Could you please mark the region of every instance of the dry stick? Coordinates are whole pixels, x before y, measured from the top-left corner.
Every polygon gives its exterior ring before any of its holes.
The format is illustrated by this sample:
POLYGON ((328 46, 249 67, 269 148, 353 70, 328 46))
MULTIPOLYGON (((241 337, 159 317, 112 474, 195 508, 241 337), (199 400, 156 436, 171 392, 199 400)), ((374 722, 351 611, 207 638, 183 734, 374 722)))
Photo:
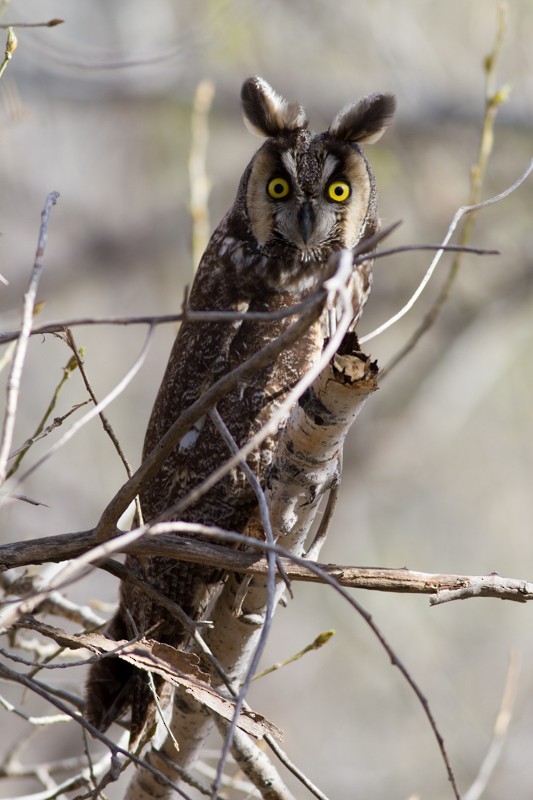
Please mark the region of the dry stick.
MULTIPOLYGON (((483 207, 480 203, 482 185, 493 146, 495 117, 500 106, 507 98, 508 91, 505 87, 499 91, 495 92, 495 71, 505 37, 507 8, 506 3, 500 1, 498 9, 498 20, 495 44, 493 50, 487 57, 484 64, 486 80, 485 93, 485 109, 477 160, 471 171, 471 189, 466 213, 483 207)), ((444 284, 436 300, 415 332, 387 366, 383 373, 389 372, 414 348, 420 339, 434 323, 445 304, 458 274, 461 262, 460 253, 453 261, 444 284)), ((460 240, 462 246, 469 240, 475 217, 474 213, 466 221, 460 240)))
POLYGON ((500 708, 495 723, 491 742, 475 780, 463 797, 463 800, 478 800, 483 795, 502 752, 512 714, 514 704, 516 697, 517 687, 520 670, 520 659, 517 651, 511 651, 508 670, 500 708))
POLYGON ((47 197, 44 208, 41 214, 41 222, 35 259, 28 287, 24 297, 21 328, 14 355, 7 386, 6 408, 3 425, 2 438, 0 444, 0 485, 5 481, 7 470, 7 463, 13 440, 21 378, 30 334, 37 289, 43 268, 43 261, 47 238, 49 219, 52 207, 56 202, 59 196, 59 192, 52 192, 47 197))
MULTIPOLYGON (((241 731, 235 730, 231 737, 231 752, 237 764, 254 786, 260 790, 263 800, 295 800, 294 796, 288 789, 282 781, 280 775, 266 755, 255 743, 252 739, 241 731)), ((230 726, 220 718, 216 718, 216 723, 219 731, 223 736, 225 742, 229 740, 230 726)))
POLYGON ((58 18, 54 18, 46 22, 36 23, 13 22, 15 23, 4 23, 0 24, 0 29, 4 29, 12 27, 24 28, 43 27, 53 27, 64 23, 64 20, 58 18))
MULTIPOLYGON (((236 732, 238 719, 247 693, 265 647, 270 630, 275 607, 276 577, 276 555, 272 552, 268 552, 267 597, 263 623, 258 641, 255 647, 235 702, 235 707, 230 725, 227 728, 213 786, 213 793, 218 793, 222 783, 223 772, 236 732)), ((269 510, 264 492, 258 479, 243 459, 239 464, 256 495, 262 524, 266 539, 269 544, 274 544, 274 538, 269 510)), ((239 447, 215 407, 210 413, 212 421, 233 454, 239 453, 239 447)))
MULTIPOLYGON (((529 176, 533 169, 533 159, 526 169, 514 183, 502 192, 486 200, 473 205, 460 207, 455 214, 441 245, 418 287, 409 300, 401 309, 388 320, 377 328, 359 339, 360 343, 363 344, 378 336, 397 322, 410 311, 426 287, 435 270, 443 254, 447 249, 447 244, 451 238, 461 218, 465 215, 496 203, 506 198, 517 189, 529 176)), ((402 349, 389 365, 381 371, 382 376, 396 365, 404 355, 404 349, 402 349)))
POLYGON ((93 419, 122 393, 133 379, 141 368, 145 361, 152 338, 153 332, 153 328, 151 325, 140 353, 131 368, 116 386, 96 405, 67 431, 63 435, 61 438, 18 479, 22 482, 26 479, 71 439, 78 433, 80 429, 93 419))
MULTIPOLYGON (((185 536, 196 534, 259 549, 265 549, 264 543, 246 536, 219 528, 192 523, 170 522, 139 528, 122 534, 99 546, 95 530, 33 539, 0 546, 0 568, 5 569, 80 558, 76 566, 81 569, 115 552, 145 557, 158 556, 214 566, 224 570, 253 575, 267 575, 268 562, 255 553, 232 550, 220 545, 196 541, 185 536)), ((436 605, 455 600, 477 597, 488 597, 519 602, 533 601, 533 582, 497 575, 469 575, 428 573, 401 568, 395 569, 336 564, 316 564, 321 573, 311 572, 305 565, 309 562, 295 563, 293 557, 278 546, 274 551, 279 557, 283 570, 291 581, 325 583, 323 575, 328 575, 344 587, 376 591, 431 595, 430 604, 436 605)), ((51 585, 36 598, 35 606, 57 587, 51 585)), ((106 567, 104 561, 96 566, 106 567)))
MULTIPOLYGON (((350 251, 342 251, 334 260, 338 262, 337 273, 323 283, 329 297, 338 297, 342 314, 337 331, 324 350, 318 364, 313 369, 309 370, 289 393, 287 398, 265 426, 234 456, 191 492, 179 503, 161 515, 160 519, 164 519, 167 515, 178 515, 189 503, 194 502, 229 470, 236 466, 270 433, 276 431, 281 420, 285 418, 297 400, 314 380, 337 350, 352 320, 353 314, 351 299, 346 287, 350 279, 352 271, 353 255, 350 251)), ((198 751, 204 739, 205 729, 209 722, 202 711, 194 706, 183 716, 181 708, 175 704, 173 725, 186 726, 178 734, 178 739, 187 741, 187 747, 180 751, 178 762, 180 766, 188 768, 197 758, 198 751)), ((232 666, 232 673, 246 671, 248 664, 250 651, 256 647, 259 625, 245 625, 246 636, 240 621, 238 653, 239 667, 232 666)), ((135 795, 140 797, 142 774, 137 774, 130 786, 135 795)), ((157 758, 160 751, 165 752, 165 744, 156 752, 152 751, 151 757, 157 758)), ((144 782, 142 790, 146 796, 147 786, 144 782)), ((166 746, 170 748, 169 756, 173 751, 167 739, 166 746)), ((212 790, 216 793, 219 777, 212 790)), ((260 606, 264 606, 263 599, 260 606)))
POLYGON ((206 173, 206 162, 209 131, 207 121, 214 94, 214 83, 209 80, 203 80, 197 86, 193 103, 191 123, 191 146, 188 163, 190 186, 190 210, 192 221, 192 244, 193 266, 195 271, 209 240, 209 223, 208 200, 210 189, 210 183, 206 173))
POLYGON ((313 795, 319 800, 328 800, 327 796, 317 787, 313 783, 289 758, 279 745, 270 734, 266 734, 264 738, 270 748, 281 762, 298 780, 313 795))
MULTIPOLYGON (((42 420, 34 434, 21 445, 18 449, 11 453, 11 457, 24 456, 33 445, 45 438, 53 431, 59 427, 74 413, 92 401, 88 400, 83 401, 72 406, 65 414, 54 417, 53 422, 43 428, 44 423, 53 409, 52 403, 55 403, 56 389, 53 400, 45 413, 46 417, 42 420)), ((24 499, 28 502, 33 502, 39 505, 46 505, 32 500, 28 498, 19 498, 24 499)), ((16 470, 11 468, 8 476, 10 477, 16 470)), ((17 469, 21 459, 15 462, 17 469)))
MULTIPOLYGON (((67 329, 65 335, 65 340, 72 351, 86 388, 95 406, 98 406, 98 401, 90 383, 86 372, 84 363, 80 353, 77 347, 71 330, 67 329)), ((99 416, 104 430, 109 437, 123 464, 129 479, 133 473, 131 466, 113 429, 107 416, 101 410, 99 416)), ((143 521, 142 510, 138 496, 134 499, 137 519, 141 525, 143 521)))
POLYGON ((141 765, 175 791, 186 800, 191 800, 191 798, 162 773, 128 750, 115 743, 101 732, 78 713, 73 711, 64 703, 50 692, 42 683, 10 669, 0 662, 0 676, 5 679, 20 684, 38 695, 70 717, 90 733, 92 737, 102 742, 110 750, 112 761, 119 754, 132 761, 139 766, 141 765))
MULTIPOLYGON (((324 282, 323 286, 327 289, 329 296, 338 297, 343 314, 337 323, 337 329, 326 345, 317 363, 305 373, 265 424, 233 457, 229 459, 179 501, 164 511, 156 521, 160 521, 178 516, 189 506, 196 502, 227 474, 256 449, 268 436, 276 433, 287 415, 307 389, 311 386, 336 353, 351 323, 353 312, 351 300, 347 288, 352 272, 352 252, 343 249, 338 255, 338 266, 334 275, 324 282)), ((274 345, 282 339, 283 334, 271 344, 274 345)), ((201 396, 204 400, 208 392, 201 396)), ((238 368, 229 375, 234 375, 238 368)), ((264 350, 271 346, 267 345, 264 350)))
MULTIPOLYGON (((85 364, 77 347, 71 330, 67 329, 65 336, 65 341, 72 351, 87 391, 89 394, 94 405, 98 406, 98 401, 90 383, 85 368, 85 364)), ((132 473, 131 466, 118 440, 106 415, 101 411, 99 415, 103 428, 111 440, 125 468, 128 477, 131 477, 132 473)))
MULTIPOLYGON (((269 322, 295 316, 309 308, 309 299, 288 308, 268 312, 204 311, 193 311, 185 307, 184 311, 176 314, 105 317, 84 317, 58 321, 53 321, 31 329, 30 336, 62 333, 68 328, 84 326, 111 325, 123 326, 136 325, 151 325, 174 324, 179 322, 228 321, 244 321, 269 322)), ((372 253, 372 258, 376 259, 407 251, 430 250, 458 251, 479 255, 499 255, 498 250, 456 246, 432 245, 406 245, 372 253)), ((0 332, 0 345, 16 341, 20 335, 20 331, 0 332)), ((365 255, 354 258, 354 265, 361 263, 369 257, 365 255)))
MULTIPOLYGON (((218 380, 178 418, 128 482, 124 484, 105 509, 96 528, 101 539, 105 539, 114 533, 117 521, 137 494, 143 482, 149 478, 163 463, 197 419, 210 410, 220 399, 243 380, 249 377, 276 358, 287 346, 297 340, 320 315, 329 293, 325 283, 310 297, 306 309, 295 323, 272 342, 268 344, 232 371, 218 380)), ((228 471, 241 459, 234 457, 229 463, 228 471)), ((262 438, 270 434, 268 430, 262 438)))

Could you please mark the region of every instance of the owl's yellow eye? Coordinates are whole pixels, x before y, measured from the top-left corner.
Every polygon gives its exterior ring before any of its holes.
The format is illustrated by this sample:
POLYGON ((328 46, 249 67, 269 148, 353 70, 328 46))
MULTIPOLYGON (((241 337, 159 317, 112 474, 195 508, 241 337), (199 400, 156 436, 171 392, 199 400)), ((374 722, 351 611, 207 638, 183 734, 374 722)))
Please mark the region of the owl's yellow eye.
POLYGON ((268 184, 267 189, 269 196, 273 199, 277 200, 285 198, 289 194, 290 188, 288 181, 285 178, 277 177, 270 180, 268 184))
POLYGON ((346 182, 341 180, 337 180, 330 183, 327 189, 327 194, 330 199, 336 202, 342 202, 346 200, 350 195, 351 190, 350 185, 346 182))

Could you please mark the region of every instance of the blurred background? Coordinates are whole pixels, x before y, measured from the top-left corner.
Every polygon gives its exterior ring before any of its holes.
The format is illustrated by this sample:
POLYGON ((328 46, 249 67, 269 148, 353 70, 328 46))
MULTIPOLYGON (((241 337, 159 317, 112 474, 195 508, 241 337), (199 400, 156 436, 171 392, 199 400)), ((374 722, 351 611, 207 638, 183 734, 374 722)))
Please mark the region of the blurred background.
MULTIPOLYGON (((379 144, 366 148, 377 177, 383 224, 403 220, 390 245, 440 242, 457 208, 468 200, 471 164, 476 160, 484 109, 484 58, 495 46, 497 0, 366 0, 352 1, 216 0, 91 0, 15 0, 3 10, 2 22, 66 20, 59 28, 17 28, 19 45, 0 82, 0 271, 10 284, 0 286, 0 329, 16 329, 35 251, 42 205, 50 190, 62 194, 53 212, 38 299, 44 303, 38 322, 86 317, 177 312, 193 272, 188 161, 191 144, 191 107, 198 82, 214 81, 207 161, 212 229, 232 203, 241 173, 259 143, 243 127, 238 97, 243 79, 258 73, 288 98, 304 104, 314 128, 323 131, 342 105, 374 91, 394 91, 399 106, 395 123, 379 144)), ((533 580, 533 324, 533 182, 531 178, 508 199, 481 212, 471 243, 502 251, 499 257, 466 256, 449 302, 433 328, 372 396, 348 440, 340 505, 322 560, 346 564, 403 567, 429 572, 502 575, 533 580)), ((327 628, 337 632, 326 648, 254 684, 251 702, 285 731, 285 747, 291 757, 331 799, 450 798, 451 793, 436 742, 418 701, 361 619, 328 588, 298 584, 289 607, 279 610, 263 665, 285 659, 327 628)), ((531 797, 533 790, 533 606, 483 599, 430 608, 427 597, 359 592, 362 601, 424 692, 442 733, 461 791, 473 782, 492 737, 512 651, 521 658, 517 700, 502 755, 484 797, 531 797)), ((91 528, 125 477, 124 469, 99 422, 93 422, 26 482, 23 491, 48 507, 14 503, 0 510, 1 542, 91 528)), ((511 0, 496 86, 511 85, 510 99, 500 108, 483 197, 505 190, 525 170, 533 154, 533 2, 511 0)), ((146 363, 124 394, 108 409, 108 417, 133 467, 138 466, 145 427, 176 329, 171 325, 159 328, 146 363)), ((23 378, 16 434, 17 446, 33 434, 71 355, 64 343, 48 335, 32 339, 23 378)), ((85 348, 85 367, 98 398, 110 391, 135 361, 146 335, 142 327, 75 328, 76 344, 85 348)), ((430 260, 429 253, 410 253, 376 262, 373 292, 359 331, 366 334, 408 300, 430 260)), ((447 256, 424 298, 404 320, 365 347, 384 367, 414 331, 437 294, 452 260, 447 256)), ((34 740, 22 756, 29 762, 82 752, 81 731, 65 724, 34 740)), ((68 590, 71 598, 112 604, 117 596, 117 583, 99 574, 68 590)), ((61 415, 88 396, 76 372, 61 393, 54 415, 61 415)), ((0 743, 4 751, 27 727, 1 708, 0 743)), ((18 797, 38 790, 31 780, 0 781, 0 797, 18 797)), ((83 675, 74 670, 49 678, 80 694, 83 675)), ((27 454, 27 467, 53 443, 51 436, 27 454)), ((26 698, 33 713, 51 713, 48 706, 26 698)), ((5 685, 0 691, 19 704, 20 692, 5 685)), ((122 797, 121 784, 108 787, 109 798, 122 797)))

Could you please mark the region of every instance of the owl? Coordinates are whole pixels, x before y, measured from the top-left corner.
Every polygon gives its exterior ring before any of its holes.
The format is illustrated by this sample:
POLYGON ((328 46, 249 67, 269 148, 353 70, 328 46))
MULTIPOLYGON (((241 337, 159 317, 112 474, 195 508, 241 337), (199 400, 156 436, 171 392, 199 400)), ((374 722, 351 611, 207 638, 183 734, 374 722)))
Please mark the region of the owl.
MULTIPOLYGON (((200 263, 189 297, 190 310, 243 312, 240 321, 186 321, 179 330, 147 428, 143 456, 148 456, 176 419, 216 381, 280 335, 291 322, 287 318, 263 322, 247 319, 247 312, 269 312, 288 308, 303 300, 324 276, 330 256, 343 248, 353 249, 361 239, 374 235, 379 227, 374 176, 360 144, 378 141, 395 111, 393 95, 373 94, 339 111, 326 132, 311 133, 303 108, 284 99, 262 79, 254 76, 244 83, 241 94, 245 125, 265 140, 242 174, 234 203, 213 234, 200 263)), ((274 361, 218 401, 217 409, 239 447, 245 445, 275 412, 298 379, 316 363, 323 346, 323 327, 318 320, 301 339, 281 353, 274 361)), ((156 518, 204 480, 231 455, 208 414, 195 423, 160 469, 141 487, 140 502, 145 523, 156 518)), ((92 665, 87 684, 87 718, 102 731, 131 706, 132 712, 131 734, 135 737, 146 723, 153 701, 146 674, 112 656, 92 665)), ((127 564, 144 580, 179 605, 188 616, 197 621, 224 576, 215 568, 161 558, 128 556, 127 564)), ((144 633, 157 640, 184 649, 190 632, 135 585, 122 582, 119 607, 107 630, 112 639, 130 639, 144 633)), ((238 466, 180 515, 180 519, 243 532, 256 513, 256 496, 242 470, 238 466)), ((263 486, 276 449, 276 435, 265 439, 246 460, 263 486)), ((353 268, 360 294, 365 300, 371 285, 371 262, 353 268)), ((156 689, 161 689, 161 680, 155 676, 156 689)))

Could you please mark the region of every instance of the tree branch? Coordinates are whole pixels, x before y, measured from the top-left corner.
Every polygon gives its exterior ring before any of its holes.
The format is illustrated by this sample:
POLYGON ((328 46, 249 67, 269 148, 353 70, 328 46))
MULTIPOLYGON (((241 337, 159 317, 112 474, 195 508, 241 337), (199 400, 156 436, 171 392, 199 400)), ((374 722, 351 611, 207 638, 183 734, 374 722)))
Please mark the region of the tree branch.
MULTIPOLYGON (((488 597, 525 602, 533 599, 533 583, 524 579, 508 578, 495 573, 488 575, 472 575, 431 573, 401 568, 364 567, 324 563, 312 564, 321 572, 311 571, 304 558, 298 559, 278 545, 271 546, 246 536, 206 526, 178 522, 158 524, 152 528, 129 532, 112 540, 115 552, 141 556, 158 556, 218 567, 226 571, 254 575, 267 575, 268 561, 258 553, 231 550, 218 544, 198 541, 189 535, 196 534, 252 547, 258 550, 266 550, 270 547, 278 556, 281 565, 289 580, 319 583, 327 582, 326 577, 335 579, 342 587, 377 591, 433 595, 430 601, 432 605, 470 597, 488 597), (136 533, 141 537, 134 542, 120 543, 136 533)), ((62 561, 79 557, 92 549, 98 543, 95 530, 91 530, 0 545, 0 569, 5 570, 28 565, 62 561)), ((106 561, 102 559, 98 565, 105 568, 106 561)))

